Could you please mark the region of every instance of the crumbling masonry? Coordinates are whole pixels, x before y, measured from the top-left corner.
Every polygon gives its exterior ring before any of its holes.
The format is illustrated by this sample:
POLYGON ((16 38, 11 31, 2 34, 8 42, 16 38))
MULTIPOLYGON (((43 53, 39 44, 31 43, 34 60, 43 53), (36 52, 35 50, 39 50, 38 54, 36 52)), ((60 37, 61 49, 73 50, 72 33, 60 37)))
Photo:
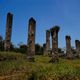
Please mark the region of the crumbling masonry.
POLYGON ((33 60, 34 59, 35 51, 35 38, 36 26, 36 21, 32 18, 29 19, 28 32, 28 58, 29 60, 33 60))
POLYGON ((14 14, 8 13, 7 16, 6 29, 6 33, 4 46, 5 51, 10 51, 11 43, 11 39, 12 27, 13 15, 14 14))
POLYGON ((80 41, 79 40, 75 40, 76 50, 76 54, 79 59, 80 57, 80 41))
POLYGON ((52 57, 51 61, 53 62, 57 62, 58 60, 58 33, 60 29, 60 27, 58 26, 53 26, 55 27, 51 28, 51 32, 52 42, 52 57))
POLYGON ((43 54, 46 55, 46 43, 44 43, 43 46, 43 54))
POLYGON ((50 30, 46 30, 46 50, 45 55, 48 55, 50 52, 50 30))
POLYGON ((65 38, 66 38, 66 56, 68 59, 72 59, 73 57, 71 45, 71 37, 67 35, 65 38))

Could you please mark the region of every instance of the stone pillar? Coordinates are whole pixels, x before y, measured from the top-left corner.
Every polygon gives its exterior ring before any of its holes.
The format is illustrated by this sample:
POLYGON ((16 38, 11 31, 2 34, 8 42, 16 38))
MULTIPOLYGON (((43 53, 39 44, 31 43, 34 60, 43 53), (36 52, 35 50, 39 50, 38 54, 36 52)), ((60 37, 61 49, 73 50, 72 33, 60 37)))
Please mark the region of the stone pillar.
POLYGON ((80 40, 79 43, 79 49, 78 58, 80 58, 80 40))
POLYGON ((6 28, 6 33, 4 46, 5 51, 10 51, 11 44, 11 40, 12 28, 13 15, 14 14, 8 13, 7 15, 6 28))
POLYGON ((75 40, 76 50, 76 54, 79 59, 80 57, 80 41, 79 40, 75 40))
POLYGON ((46 51, 45 55, 48 55, 50 52, 50 30, 46 30, 46 51))
POLYGON ((32 17, 29 19, 28 32, 28 58, 31 62, 34 58, 35 52, 35 39, 36 27, 36 22, 32 17))
POLYGON ((51 28, 51 32, 52 42, 52 57, 51 61, 54 62, 58 62, 58 33, 60 29, 60 27, 58 26, 54 26, 56 27, 51 28))
POLYGON ((43 55, 47 54, 46 53, 46 43, 44 43, 43 46, 43 55))
POLYGON ((68 56, 65 56, 69 59, 72 59, 73 57, 71 46, 71 37, 67 35, 65 38, 66 38, 66 55, 68 56))

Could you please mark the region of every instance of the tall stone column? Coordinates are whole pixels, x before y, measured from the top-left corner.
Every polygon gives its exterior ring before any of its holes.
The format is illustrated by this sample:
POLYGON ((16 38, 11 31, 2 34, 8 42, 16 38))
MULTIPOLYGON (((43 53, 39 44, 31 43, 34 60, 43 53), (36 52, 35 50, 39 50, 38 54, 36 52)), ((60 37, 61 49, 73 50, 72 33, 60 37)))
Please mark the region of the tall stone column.
POLYGON ((35 50, 35 39, 36 27, 36 22, 32 17, 29 19, 28 32, 28 58, 31 62, 32 61, 34 60, 35 50))
POLYGON ((65 56, 69 59, 72 59, 73 57, 71 46, 71 37, 67 35, 65 38, 66 38, 66 55, 68 56, 65 56))
POLYGON ((6 28, 6 33, 4 46, 5 51, 10 51, 11 44, 11 40, 12 28, 13 15, 14 14, 8 13, 7 15, 6 28))
POLYGON ((44 43, 43 46, 43 55, 47 54, 46 53, 46 43, 44 43))
POLYGON ((52 42, 52 57, 51 61, 54 62, 58 62, 58 33, 60 29, 60 27, 58 26, 53 26, 55 27, 51 28, 51 32, 52 42))
POLYGON ((79 59, 80 57, 80 41, 79 40, 75 40, 76 50, 76 54, 79 59))
POLYGON ((46 30, 46 51, 45 55, 48 55, 50 52, 50 30, 46 30))
POLYGON ((79 49, 78 58, 80 58, 80 40, 79 43, 79 49))

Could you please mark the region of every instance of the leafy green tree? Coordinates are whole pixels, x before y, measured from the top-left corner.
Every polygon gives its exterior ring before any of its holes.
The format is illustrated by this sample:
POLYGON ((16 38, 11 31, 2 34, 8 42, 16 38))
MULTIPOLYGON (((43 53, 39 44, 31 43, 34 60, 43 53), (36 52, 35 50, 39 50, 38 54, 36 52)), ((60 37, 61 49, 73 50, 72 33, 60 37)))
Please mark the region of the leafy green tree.
POLYGON ((24 45, 20 45, 19 50, 21 53, 27 53, 27 45, 23 44, 24 45))
POLYGON ((41 45, 37 44, 35 44, 35 54, 38 55, 43 55, 43 47, 41 45))

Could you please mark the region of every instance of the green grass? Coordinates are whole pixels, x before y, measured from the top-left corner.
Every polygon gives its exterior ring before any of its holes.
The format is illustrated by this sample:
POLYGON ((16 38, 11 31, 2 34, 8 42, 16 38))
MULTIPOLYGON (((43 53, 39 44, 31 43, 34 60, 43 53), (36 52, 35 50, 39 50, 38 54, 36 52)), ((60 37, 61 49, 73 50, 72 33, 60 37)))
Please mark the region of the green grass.
MULTIPOLYGON (((57 80, 61 80, 59 79, 64 80, 80 80, 80 61, 79 59, 73 60, 61 59, 60 57, 59 62, 60 63, 53 63, 55 64, 49 63, 50 57, 46 56, 35 56, 35 62, 28 62, 26 58, 26 55, 24 55, 20 53, 16 53, 10 52, 11 53, 7 52, 8 53, 4 52, 0 52, 0 56, 3 57, 8 57, 6 58, 13 57, 13 60, 0 61, 0 77, 4 77, 5 79, 5 76, 9 76, 10 79, 9 80, 29 80, 29 78, 35 78, 34 79, 35 80, 54 80, 52 79, 57 80), (15 60, 14 58, 16 57, 17 59, 15 60), (15 76, 12 76, 13 75, 15 76)), ((34 80, 32 79, 30 79, 32 80, 34 80)), ((8 80, 8 77, 7 79, 8 80)))

